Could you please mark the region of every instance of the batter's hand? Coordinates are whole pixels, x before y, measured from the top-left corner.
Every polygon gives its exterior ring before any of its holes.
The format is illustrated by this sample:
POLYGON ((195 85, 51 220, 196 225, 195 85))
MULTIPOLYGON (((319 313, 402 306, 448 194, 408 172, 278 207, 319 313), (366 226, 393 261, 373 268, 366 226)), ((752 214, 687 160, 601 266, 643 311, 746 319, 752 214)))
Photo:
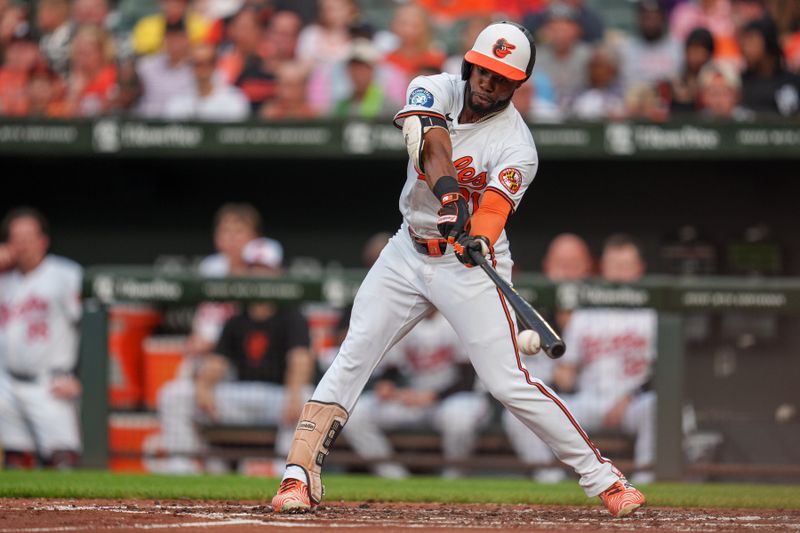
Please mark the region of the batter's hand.
POLYGON ((458 239, 454 247, 456 256, 460 262, 467 266, 476 266, 468 250, 479 251, 483 256, 487 256, 491 251, 491 247, 488 238, 481 236, 475 236, 464 233, 458 239))
POLYGON ((441 203, 441 207, 438 212, 437 228, 444 239, 446 239, 452 245, 466 227, 470 216, 466 200, 462 194, 457 180, 451 176, 440 176, 433 186, 432 191, 441 203))
POLYGON ((442 205, 438 212, 439 217, 437 221, 437 227, 442 237, 446 239, 452 244, 464 231, 469 218, 469 213, 467 204, 463 196, 459 193, 448 193, 442 197, 441 201, 442 205))

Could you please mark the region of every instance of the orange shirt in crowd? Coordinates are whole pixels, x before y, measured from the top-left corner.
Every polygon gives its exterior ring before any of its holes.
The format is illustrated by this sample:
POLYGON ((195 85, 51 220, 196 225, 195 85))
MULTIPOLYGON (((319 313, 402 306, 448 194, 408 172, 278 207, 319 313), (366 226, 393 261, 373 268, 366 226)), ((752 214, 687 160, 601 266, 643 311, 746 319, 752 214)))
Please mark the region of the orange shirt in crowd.
POLYGON ((244 66, 244 59, 238 51, 232 50, 223 54, 217 59, 216 70, 222 73, 226 82, 229 84, 235 84, 243 70, 244 66))
POLYGON ((28 110, 27 88, 28 80, 28 75, 23 72, 15 71, 8 69, 0 69, 0 115, 13 116, 23 116, 27 114, 28 110))
POLYGON ((105 67, 91 80, 81 89, 77 96, 77 108, 73 111, 79 115, 94 115, 107 111, 108 103, 116 86, 117 78, 117 71, 115 66, 111 65, 105 67))
POLYGON ((446 57, 444 53, 436 50, 428 50, 427 52, 408 57, 397 50, 386 55, 385 62, 396 67, 410 76, 415 76, 423 69, 430 68, 441 70, 446 57))
POLYGON ((519 19, 527 13, 540 11, 546 5, 546 0, 417 0, 417 4, 438 18, 451 21, 473 16, 491 16, 498 12, 504 13, 515 19, 519 19))

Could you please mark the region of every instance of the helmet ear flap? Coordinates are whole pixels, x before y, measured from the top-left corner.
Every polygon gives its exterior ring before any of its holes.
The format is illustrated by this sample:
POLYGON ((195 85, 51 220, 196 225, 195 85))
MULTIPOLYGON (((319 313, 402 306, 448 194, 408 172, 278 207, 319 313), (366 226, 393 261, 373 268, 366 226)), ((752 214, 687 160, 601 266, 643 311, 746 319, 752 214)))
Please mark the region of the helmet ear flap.
POLYGON ((470 77, 473 65, 465 59, 463 59, 461 69, 461 76, 462 80, 467 81, 470 77))

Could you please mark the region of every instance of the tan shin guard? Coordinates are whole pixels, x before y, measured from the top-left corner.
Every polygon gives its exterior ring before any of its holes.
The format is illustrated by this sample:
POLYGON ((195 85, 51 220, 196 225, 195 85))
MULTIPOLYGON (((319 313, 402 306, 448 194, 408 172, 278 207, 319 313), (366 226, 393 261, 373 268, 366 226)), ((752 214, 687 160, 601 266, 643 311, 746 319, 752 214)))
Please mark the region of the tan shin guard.
POLYGON ((334 403, 327 403, 309 400, 304 406, 287 460, 287 465, 294 465, 299 466, 305 470, 308 477, 310 498, 313 502, 318 504, 322 500, 323 490, 321 479, 321 468, 335 440, 348 419, 348 413, 341 405, 334 403))

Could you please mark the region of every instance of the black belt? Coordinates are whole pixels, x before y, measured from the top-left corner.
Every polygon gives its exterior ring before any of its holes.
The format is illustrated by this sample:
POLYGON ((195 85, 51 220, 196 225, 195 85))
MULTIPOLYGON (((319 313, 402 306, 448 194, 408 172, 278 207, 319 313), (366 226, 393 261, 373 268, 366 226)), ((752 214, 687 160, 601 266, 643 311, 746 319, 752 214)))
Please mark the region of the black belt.
POLYGON ((417 236, 409 227, 409 233, 414 247, 417 252, 426 255, 436 257, 444 255, 446 251, 448 243, 446 239, 427 239, 417 236))

